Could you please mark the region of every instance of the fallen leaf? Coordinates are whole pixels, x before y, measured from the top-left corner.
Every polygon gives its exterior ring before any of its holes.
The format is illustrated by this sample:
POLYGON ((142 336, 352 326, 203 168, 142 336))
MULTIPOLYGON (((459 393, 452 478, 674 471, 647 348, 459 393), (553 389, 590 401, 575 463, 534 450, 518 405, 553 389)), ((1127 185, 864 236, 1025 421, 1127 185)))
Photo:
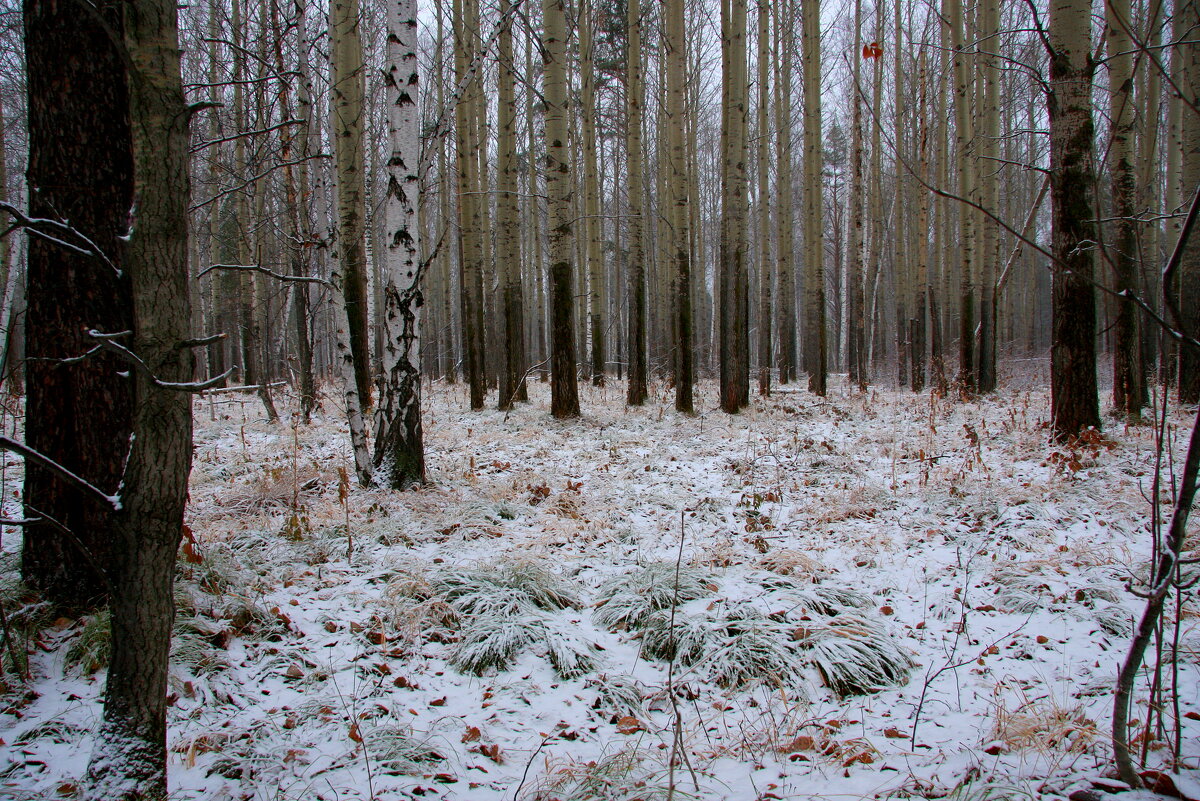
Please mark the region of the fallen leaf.
POLYGON ((478 741, 481 737, 481 730, 477 727, 472 726, 467 728, 462 736, 461 741, 463 743, 468 743, 478 741))
POLYGON ((640 720, 632 716, 622 716, 617 722, 617 731, 622 734, 632 734, 646 729, 640 720))

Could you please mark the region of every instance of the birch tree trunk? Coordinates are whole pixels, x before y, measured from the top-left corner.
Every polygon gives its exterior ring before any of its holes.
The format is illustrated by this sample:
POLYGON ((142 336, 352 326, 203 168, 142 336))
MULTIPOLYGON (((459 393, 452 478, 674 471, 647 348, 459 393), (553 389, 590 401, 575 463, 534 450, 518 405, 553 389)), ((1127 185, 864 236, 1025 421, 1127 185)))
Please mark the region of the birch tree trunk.
MULTIPOLYGON (((999 45, 1000 8, 998 0, 983 0, 979 8, 981 50, 980 64, 984 89, 982 103, 977 105, 982 118, 978 165, 980 204, 995 214, 1000 214, 1000 94, 999 45)), ((1000 231, 995 221, 980 214, 981 221, 979 264, 979 345, 977 371, 977 388, 980 393, 993 393, 997 385, 996 347, 998 334, 996 316, 997 307, 995 285, 1000 269, 1000 231)))
POLYGON ((381 392, 376 415, 374 463, 376 481, 392 489, 405 489, 425 483, 425 473, 420 398, 420 321, 424 300, 421 292, 422 266, 419 261, 419 229, 417 215, 420 191, 417 172, 420 159, 420 121, 418 113, 417 0, 392 0, 389 5, 386 62, 384 77, 391 153, 387 161, 386 218, 386 270, 384 278, 382 320, 385 330, 381 392))
POLYGON ((628 160, 627 200, 629 225, 628 304, 628 376, 627 403, 640 407, 648 397, 646 340, 647 320, 645 253, 645 224, 642 199, 644 188, 642 142, 644 87, 642 72, 641 6, 639 0, 628 0, 627 14, 626 145, 628 160))
POLYGON ((470 390, 470 405, 473 410, 483 409, 487 386, 484 371, 483 288, 483 251, 481 221, 482 198, 478 194, 477 117, 475 106, 477 77, 471 77, 470 67, 475 55, 474 44, 478 21, 474 0, 454 0, 454 53, 456 84, 463 93, 455 105, 455 124, 457 136, 458 200, 460 259, 460 311, 465 368, 470 390))
POLYGON ((124 6, 124 33, 128 62, 135 192, 138 202, 124 262, 132 284, 134 329, 129 345, 149 370, 134 371, 135 413, 121 490, 120 510, 115 513, 110 663, 106 681, 104 710, 89 768, 85 797, 91 801, 141 801, 166 797, 166 740, 167 666, 174 610, 172 589, 176 554, 182 532, 192 454, 191 395, 159 385, 156 380, 187 383, 192 377, 193 355, 183 344, 189 337, 190 309, 187 266, 189 117, 181 83, 176 3, 172 0, 128 0, 124 6))
MULTIPOLYGON (((957 194, 960 198, 971 199, 975 195, 973 152, 972 87, 970 57, 966 47, 966 32, 961 0, 943 0, 943 16, 948 30, 953 62, 955 139, 958 176, 957 194)), ((960 274, 959 361, 958 383, 961 392, 970 397, 977 391, 975 356, 975 280, 976 260, 975 249, 975 210, 963 204, 958 209, 959 224, 960 274)))
POLYGON ((1050 7, 1048 37, 1051 89, 1048 99, 1051 147, 1051 185, 1054 267, 1051 360, 1051 413, 1055 438, 1064 441, 1076 436, 1089 426, 1099 428, 1095 359, 1095 297, 1091 282, 1094 271, 1092 249, 1086 245, 1095 241, 1094 214, 1091 199, 1094 182, 1092 162, 1093 121, 1091 115, 1092 61, 1090 51, 1090 2, 1086 0, 1053 0, 1050 7))

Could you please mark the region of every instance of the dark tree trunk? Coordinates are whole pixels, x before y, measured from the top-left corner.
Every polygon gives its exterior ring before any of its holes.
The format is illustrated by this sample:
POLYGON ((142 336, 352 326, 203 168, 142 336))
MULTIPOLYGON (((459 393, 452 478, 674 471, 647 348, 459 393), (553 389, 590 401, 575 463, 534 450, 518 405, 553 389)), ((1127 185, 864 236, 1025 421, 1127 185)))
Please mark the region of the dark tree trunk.
POLYGON ((88 801, 139 801, 166 796, 166 692, 168 657, 174 609, 172 589, 175 557, 182 531, 192 453, 191 395, 159 386, 156 381, 187 382, 192 378, 193 355, 180 344, 189 337, 190 311, 187 261, 188 199, 188 118, 180 76, 176 2, 172 0, 128 0, 125 5, 125 35, 131 72, 129 103, 138 204, 125 265, 131 277, 135 326, 130 344, 149 369, 136 371, 134 433, 121 492, 121 510, 114 514, 114 540, 111 656, 103 717, 89 769, 88 801))
POLYGON ((1095 241, 1091 197, 1095 185, 1092 165, 1093 125, 1091 114, 1091 87, 1093 64, 1090 54, 1090 6, 1086 0, 1057 0, 1051 5, 1049 32, 1051 92, 1048 97, 1051 138, 1051 182, 1053 249, 1057 262, 1053 273, 1051 367, 1052 415, 1055 437, 1061 440, 1075 436, 1088 427, 1100 425, 1098 405, 1095 354, 1095 299, 1093 285, 1093 251, 1087 244, 1095 241))
MULTIPOLYGON (((129 147, 128 88, 118 40, 121 30, 120 3, 103 1, 92 14, 73 3, 27 0, 24 9, 25 45, 28 70, 29 190, 31 216, 64 220, 91 239, 113 264, 78 254, 32 235, 28 247, 27 390, 26 443, 109 493, 120 484, 132 426, 133 382, 120 375, 128 366, 100 353, 75 364, 62 365, 57 359, 79 356, 97 344, 86 331, 120 332, 132 328, 129 281, 114 272, 122 263, 121 235, 127 233, 133 197, 133 164, 129 147)), ((102 602, 108 591, 102 571, 109 565, 111 545, 110 511, 44 470, 30 465, 26 471, 24 495, 27 516, 56 521, 25 529, 21 571, 27 582, 64 607, 83 607, 102 602)))

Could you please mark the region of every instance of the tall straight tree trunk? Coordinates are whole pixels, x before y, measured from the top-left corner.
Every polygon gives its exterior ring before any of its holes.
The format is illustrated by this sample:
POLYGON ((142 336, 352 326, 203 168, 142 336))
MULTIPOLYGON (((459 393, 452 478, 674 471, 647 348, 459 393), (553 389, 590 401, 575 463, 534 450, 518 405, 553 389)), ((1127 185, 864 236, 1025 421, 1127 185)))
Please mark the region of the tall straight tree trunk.
POLYGON ((824 257, 823 180, 823 156, 820 43, 820 0, 802 0, 804 105, 806 124, 804 128, 804 200, 805 308, 804 349, 809 391, 823 397, 827 391, 828 357, 824 257))
POLYGON ((1051 413, 1056 439, 1067 440, 1089 427, 1099 427, 1095 356, 1095 299, 1093 287, 1093 251, 1085 245, 1095 241, 1092 199, 1094 180, 1092 165, 1093 122, 1091 115, 1091 98, 1093 62, 1090 55, 1090 2, 1086 0, 1053 0, 1050 7, 1048 39, 1051 87, 1048 99, 1051 147, 1051 187, 1054 267, 1051 360, 1051 413))
POLYGON ((684 132, 685 101, 686 35, 683 0, 665 0, 666 34, 664 41, 666 64, 667 102, 666 116, 669 169, 669 224, 666 234, 668 242, 667 248, 674 270, 672 285, 674 289, 675 322, 674 329, 676 410, 686 414, 693 414, 693 316, 689 201, 690 195, 684 132))
MULTIPOLYGON (((775 4, 774 37, 775 88, 775 113, 778 211, 776 217, 776 237, 777 243, 776 270, 778 278, 778 310, 779 348, 777 358, 780 385, 795 381, 797 370, 797 343, 796 270, 793 250, 794 210, 795 201, 792 162, 792 71, 794 55, 795 0, 786 0, 775 4)), ((820 128, 818 115, 817 122, 808 117, 808 126, 820 128)), ((801 225, 807 225, 803 210, 800 215, 801 225)))
MULTIPOLYGON (((1179 138, 1182 152, 1180 200, 1191 198, 1200 186, 1200 116, 1194 110, 1200 97, 1200 46, 1194 42, 1200 33, 1200 4, 1195 0, 1181 0, 1175 12, 1175 41, 1180 63, 1178 86, 1183 95, 1179 138)), ((1178 291, 1179 307, 1182 314, 1181 324, 1186 334, 1195 338, 1200 332, 1200 237, 1193 236, 1187 243, 1182 255, 1178 291)), ((1190 404, 1200 403, 1200 351, 1182 344, 1179 349, 1178 385, 1180 402, 1190 404)))
MULTIPOLYGON (((1000 12, 998 0, 983 0, 979 8, 980 38, 984 52, 980 60, 984 88, 979 113, 982 118, 978 165, 981 204, 993 213, 1000 214, 999 148, 1000 138, 1000 68, 998 63, 1000 12)), ((983 219, 980 234, 979 273, 979 345, 977 371, 977 388, 980 393, 992 393, 997 387, 997 360, 996 300, 995 285, 999 271, 1000 253, 999 229, 994 220, 983 219)))
POLYGON ((457 136, 457 152, 460 271, 460 313, 463 353, 472 409, 483 409, 486 394, 484 333, 483 326, 483 240, 481 208, 484 202, 479 194, 477 141, 476 87, 477 77, 471 77, 470 67, 474 58, 478 16, 474 0, 454 0, 454 55, 456 84, 463 93, 455 105, 455 124, 457 136))
POLYGON ((851 155, 850 227, 849 266, 847 275, 849 308, 847 353, 850 383, 865 391, 868 381, 867 374, 866 309, 864 293, 866 266, 866 245, 864 231, 864 200, 865 190, 861 64, 861 33, 862 1, 855 0, 854 41, 851 56, 853 60, 853 84, 850 88, 853 108, 851 155))
POLYGON ((600 214, 600 184, 597 167, 596 105, 593 44, 594 10, 589 0, 583 0, 580 8, 579 31, 581 98, 584 168, 583 184, 588 288, 588 311, 591 346, 591 380, 594 386, 603 386, 605 382, 606 357, 604 314, 606 300, 604 266, 601 248, 603 224, 600 214))
POLYGON ((524 341, 523 294, 519 245, 519 218, 515 145, 517 109, 515 99, 515 75, 513 60, 511 6, 508 0, 501 0, 500 11, 502 22, 498 45, 498 98, 497 223, 497 257, 503 296, 502 300, 505 336, 505 363, 500 376, 498 407, 505 410, 523 394, 527 356, 524 341))
MULTIPOLYGON (((758 360, 759 364, 758 391, 763 396, 770 395, 772 356, 772 267, 770 237, 771 231, 769 179, 770 138, 768 125, 770 89, 769 73, 770 47, 769 6, 765 0, 759 0, 757 4, 758 24, 758 142, 757 150, 759 235, 759 261, 758 360)), ((781 204, 776 214, 782 215, 784 208, 781 204)))
MULTIPOLYGON (((1137 115, 1134 104, 1130 5, 1129 0, 1106 0, 1106 42, 1109 71, 1109 111, 1111 122, 1111 141, 1109 156, 1112 199, 1112 216, 1116 218, 1111 255, 1116 291, 1136 294, 1141 289, 1138 277, 1138 190, 1136 177, 1137 115)), ((1131 298, 1118 298, 1115 324, 1113 400, 1115 410, 1136 419, 1146 401, 1140 355, 1137 310, 1131 298)))
POLYGON ((168 655, 174 610, 172 589, 176 553, 182 533, 192 455, 191 396, 158 383, 191 381, 194 355, 183 343, 190 338, 187 244, 189 188, 188 159, 188 115, 181 78, 176 3, 172 0, 129 0, 124 5, 124 30, 129 78, 129 98, 136 207, 124 263, 131 280, 133 332, 128 345, 147 367, 133 372, 135 407, 132 438, 121 452, 127 458, 119 511, 114 515, 111 618, 111 651, 102 721, 95 740, 85 797, 91 801, 139 801, 166 797, 166 720, 168 655))
MULTIPOLYGON (((972 115, 972 88, 970 55, 966 43, 967 36, 961 0, 943 0, 943 16, 948 30, 953 62, 955 138, 958 175, 957 193, 960 198, 971 199, 975 196, 974 175, 974 141, 972 115)), ((959 359, 958 383, 961 392, 969 396, 977 391, 975 359, 975 275, 976 265, 974 224, 976 217, 974 210, 963 203, 958 210, 959 225, 960 277, 959 359)))
POLYGON ((910 260, 910 238, 903 224, 912 199, 910 182, 899 157, 911 157, 908 140, 905 71, 903 63, 904 47, 903 34, 902 1, 894 2, 893 79, 894 116, 893 139, 898 157, 895 161, 896 186, 892 217, 895 221, 894 251, 895 335, 898 383, 901 388, 910 382, 911 328, 909 317, 915 291, 913 269, 910 260))
POLYGON ((381 315, 385 331, 383 354, 383 378, 375 425, 374 473, 379 483, 393 489, 404 489, 425 483, 425 470, 420 399, 420 329, 422 304, 417 205, 419 201, 420 119, 418 112, 417 0, 393 0, 389 7, 386 67, 383 80, 386 94, 391 152, 387 161, 386 218, 386 264, 381 315))
MULTIPOLYGON (((910 348, 909 364, 911 372, 910 387, 914 393, 921 393, 925 387, 926 373, 926 331, 928 323, 929 285, 929 220, 930 194, 922 186, 917 192, 919 208, 915 241, 917 245, 916 260, 916 278, 913 301, 913 313, 908 340, 910 348)), ((929 126, 926 93, 927 83, 926 54, 923 49, 919 55, 917 115, 918 119, 917 152, 919 163, 919 184, 929 183, 928 130, 929 126)))
POLYGON ((332 116, 332 136, 336 174, 338 224, 336 242, 341 281, 357 395, 363 408, 371 407, 371 392, 366 264, 364 245, 366 208, 364 181, 363 119, 366 112, 364 101, 363 51, 359 26, 362 12, 359 0, 330 0, 329 15, 330 24, 332 116))
POLYGON ((564 0, 543 0, 543 36, 547 199, 549 212, 549 282, 551 329, 551 412, 556 419, 576 417, 580 413, 577 384, 572 251, 574 245, 572 184, 568 159, 566 56, 566 29, 564 0))
POLYGON ((628 0, 627 15, 626 131, 627 167, 627 197, 629 228, 628 300, 628 374, 627 403, 637 406, 643 405, 648 396, 646 340, 647 322, 645 231, 646 227, 643 212, 643 180, 642 127, 644 92, 642 62, 641 9, 639 0, 628 0))
MULTIPOLYGON (((24 37, 27 68, 29 159, 27 172, 29 211, 33 217, 63 220, 93 241, 109 261, 82 255, 40 237, 30 236, 27 249, 26 444, 106 491, 115 492, 121 481, 133 423, 133 390, 129 379, 119 374, 129 367, 106 353, 66 365, 57 360, 80 356, 96 345, 86 331, 121 332, 133 328, 129 279, 117 273, 124 260, 123 241, 134 196, 127 80, 119 42, 122 3, 101 2, 87 14, 69 5, 48 0, 29 0, 24 7, 24 37)), ((108 595, 107 570, 112 549, 111 510, 45 470, 32 464, 26 468, 23 496, 27 518, 57 521, 62 527, 43 524, 23 529, 22 576, 29 585, 63 608, 84 608, 101 603, 108 595)))
POLYGON ((724 207, 721 232, 722 254, 720 267, 721 307, 720 407, 727 413, 735 413, 748 404, 749 359, 748 336, 748 288, 746 258, 746 107, 746 33, 747 17, 746 0, 725 0, 726 19, 723 25, 727 35, 723 44, 723 83, 726 99, 724 114, 724 150, 722 164, 724 207))

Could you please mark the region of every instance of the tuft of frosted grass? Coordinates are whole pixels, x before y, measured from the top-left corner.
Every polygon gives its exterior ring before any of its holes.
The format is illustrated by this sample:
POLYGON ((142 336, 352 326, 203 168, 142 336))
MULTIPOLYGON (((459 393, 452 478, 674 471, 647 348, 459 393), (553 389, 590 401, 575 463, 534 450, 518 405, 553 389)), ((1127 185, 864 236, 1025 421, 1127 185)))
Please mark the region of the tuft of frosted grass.
POLYGON ((643 622, 642 635, 642 651, 647 657, 664 661, 677 660, 681 665, 690 666, 700 660, 717 642, 718 635, 711 620, 677 613, 672 627, 669 611, 657 611, 648 616, 643 622))
POLYGON ((556 625, 551 621, 545 621, 540 627, 548 658, 557 673, 565 679, 577 678, 593 672, 597 664, 592 644, 567 627, 556 625))
POLYGON ((870 599, 857 591, 845 586, 821 584, 811 584, 792 576, 784 576, 762 571, 755 571, 747 576, 747 580, 754 582, 776 598, 783 601, 791 601, 795 609, 806 608, 826 616, 833 616, 865 608, 870 605, 870 599))
POLYGON ((600 586, 594 618, 598 624, 617 631, 642 628, 653 613, 689 601, 704 597, 712 592, 706 581, 708 573, 696 568, 680 566, 677 573, 676 565, 669 563, 655 563, 636 568, 621 576, 611 579, 600 586))
POLYGON ((632 677, 627 674, 602 673, 586 681, 585 686, 594 689, 597 695, 593 708, 619 715, 630 715, 638 718, 644 714, 643 697, 642 692, 632 677))
MULTIPOLYGON (((531 561, 519 561, 511 563, 474 568, 451 568, 437 574, 431 582, 433 592, 443 595, 458 610, 466 614, 485 614, 493 606, 497 611, 505 604, 530 605, 539 609, 554 610, 580 607, 580 600, 557 575, 538 563, 531 561)), ((513 606, 511 613, 519 611, 513 606)))
POLYGON ((459 640, 452 651, 449 661, 457 670, 481 675, 489 669, 504 670, 513 662, 521 650, 531 641, 534 627, 527 616, 511 614, 486 614, 466 624, 461 631, 459 640))
POLYGON ((718 622, 719 627, 717 638, 718 644, 698 663, 712 681, 727 689, 749 688, 765 682, 773 686, 802 690, 804 686, 805 656, 791 642, 790 626, 775 619, 750 602, 731 605, 718 622))
POLYGON ((808 652, 808 658, 820 673, 826 686, 840 696, 865 694, 906 682, 915 663, 912 659, 881 626, 864 618, 841 616, 822 628, 808 630, 799 642, 808 652))
POLYGON ((430 763, 441 761, 443 757, 425 743, 414 738, 410 729, 393 725, 386 725, 370 729, 363 734, 363 738, 367 753, 372 763, 380 766, 384 772, 393 775, 416 774, 427 768, 430 763))
POLYGON ((88 617, 79 634, 65 651, 63 667, 65 674, 78 673, 84 675, 94 673, 108 665, 111 647, 110 616, 108 610, 102 610, 88 617))
POLYGON ((671 788, 667 771, 650 752, 628 746, 618 751, 587 762, 570 759, 549 761, 544 774, 536 780, 528 792, 519 796, 524 801, 635 801, 664 801, 673 797, 681 800, 697 798, 678 787, 671 788))

